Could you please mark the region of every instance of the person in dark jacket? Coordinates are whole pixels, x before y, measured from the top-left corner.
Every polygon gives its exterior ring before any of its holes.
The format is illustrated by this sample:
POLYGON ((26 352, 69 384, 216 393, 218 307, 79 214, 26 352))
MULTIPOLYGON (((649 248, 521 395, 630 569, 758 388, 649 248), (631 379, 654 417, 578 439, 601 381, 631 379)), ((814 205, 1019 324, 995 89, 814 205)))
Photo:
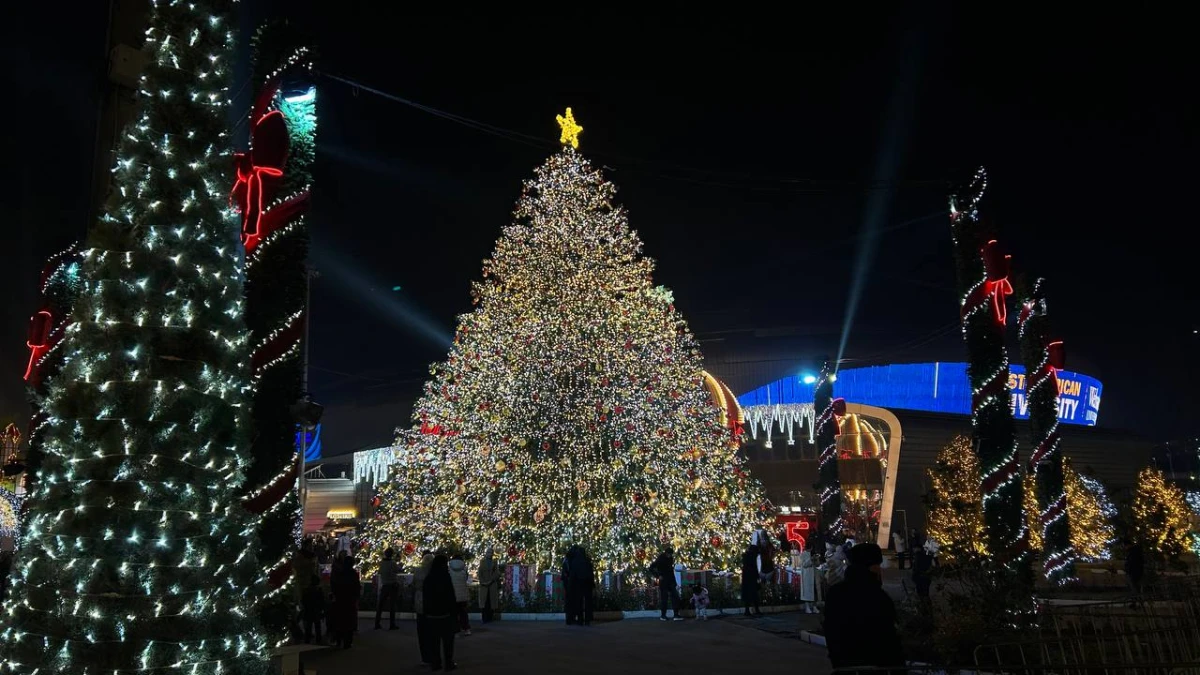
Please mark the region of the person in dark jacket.
POLYGON ((389 631, 398 629, 396 621, 396 606, 400 595, 399 567, 394 558, 394 551, 391 547, 384 550, 384 559, 381 561, 376 579, 378 584, 378 600, 375 618, 375 629, 379 631, 382 627, 381 620, 385 607, 389 612, 389 631))
POLYGON ((453 661, 454 645, 454 636, 457 629, 458 604, 449 570, 447 556, 438 554, 433 560, 428 574, 424 580, 422 589, 425 615, 429 637, 432 670, 439 671, 444 667, 447 671, 457 669, 457 664, 453 661))
POLYGON ((566 621, 568 625, 580 624, 585 626, 590 625, 593 617, 593 601, 595 582, 594 565, 583 547, 576 545, 570 549, 564 561, 563 570, 563 584, 566 597, 566 621))
POLYGON ((830 588, 826 598, 824 625, 828 653, 834 669, 859 667, 902 668, 905 664, 895 623, 896 617, 894 603, 883 589, 879 570, 883 560, 881 548, 874 544, 858 544, 851 549, 844 580, 830 588))
POLYGON ((673 619, 677 621, 683 620, 679 614, 681 602, 681 598, 674 570, 675 564, 672 547, 667 546, 659 555, 651 566, 651 570, 659 579, 659 600, 661 614, 660 620, 667 621, 667 607, 668 599, 673 600, 673 619))
POLYGON ((918 547, 913 555, 913 566, 912 577, 918 597, 922 603, 927 603, 929 599, 929 593, 932 579, 933 557, 922 547, 918 547))
POLYGON ((761 559, 759 546, 752 543, 745 551, 742 558, 741 581, 741 589, 745 615, 749 617, 752 613, 761 616, 759 588, 761 576, 761 559))
POLYGON ((321 585, 321 581, 318 575, 312 574, 309 579, 308 584, 304 589, 302 595, 302 616, 305 644, 312 644, 315 635, 315 643, 322 644, 321 623, 325 610, 325 595, 321 585))
POLYGON ((357 624, 357 610, 358 600, 361 594, 361 585, 358 572, 354 568, 356 561, 352 556, 344 556, 333 568, 331 576, 331 586, 333 601, 329 614, 328 629, 337 646, 346 649, 350 649, 357 624))
POLYGON ((1132 594, 1139 595, 1142 589, 1142 579, 1145 569, 1145 561, 1144 552, 1140 544, 1135 541, 1126 541, 1127 545, 1124 565, 1124 569, 1129 587, 1132 594))

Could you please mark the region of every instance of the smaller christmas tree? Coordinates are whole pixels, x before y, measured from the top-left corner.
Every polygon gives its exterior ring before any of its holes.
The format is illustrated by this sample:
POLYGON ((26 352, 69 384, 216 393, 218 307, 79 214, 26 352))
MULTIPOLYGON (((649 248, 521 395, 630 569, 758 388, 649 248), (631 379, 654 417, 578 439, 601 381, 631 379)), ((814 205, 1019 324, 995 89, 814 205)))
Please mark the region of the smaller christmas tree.
POLYGON ((980 488, 979 462, 968 437, 960 435, 940 450, 934 467, 927 471, 931 489, 926 495, 927 517, 926 526, 929 537, 939 544, 939 557, 947 563, 962 563, 987 553, 980 488))
POLYGON ((842 493, 838 470, 838 454, 839 416, 846 414, 844 399, 833 399, 833 383, 836 377, 832 363, 827 357, 822 364, 814 392, 814 409, 817 413, 815 424, 815 437, 819 452, 817 491, 820 499, 821 513, 820 525, 827 541, 840 541, 845 527, 842 515, 842 493))
POLYGON ((1179 487, 1167 480, 1162 471, 1148 467, 1140 471, 1132 503, 1132 526, 1138 541, 1159 556, 1168 560, 1175 560, 1190 548, 1191 512, 1183 492, 1179 487))
POLYGON ((1028 539, 1029 548, 1035 552, 1041 552, 1044 545, 1040 512, 1037 496, 1037 477, 1032 471, 1024 474, 1023 507, 1025 511, 1027 526, 1029 530, 1028 539))
POLYGON ((1067 506, 1069 513, 1071 544, 1082 560, 1089 561, 1108 560, 1111 556, 1111 548, 1116 539, 1114 521, 1118 511, 1108 497, 1102 484, 1095 479, 1081 474, 1073 468, 1068 460, 1064 457, 1064 485, 1067 495, 1067 506))

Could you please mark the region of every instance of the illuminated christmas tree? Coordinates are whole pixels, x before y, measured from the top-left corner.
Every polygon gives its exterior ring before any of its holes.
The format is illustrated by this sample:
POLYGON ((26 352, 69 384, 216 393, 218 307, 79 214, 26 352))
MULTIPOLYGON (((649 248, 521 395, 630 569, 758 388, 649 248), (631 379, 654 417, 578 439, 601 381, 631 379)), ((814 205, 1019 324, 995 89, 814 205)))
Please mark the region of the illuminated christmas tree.
POLYGON ((1183 491, 1173 483, 1167 480, 1162 471, 1147 467, 1139 473, 1132 504, 1133 528, 1138 541, 1149 550, 1168 560, 1174 560, 1191 548, 1191 511, 1183 491))
POLYGON ((556 566, 571 543, 583 544, 603 569, 646 564, 665 542, 675 546, 677 559, 691 567, 732 565, 765 515, 764 495, 737 454, 736 433, 722 423, 704 383, 699 349, 666 288, 652 284, 653 261, 642 255, 642 242, 628 226, 625 211, 612 203, 616 189, 576 151, 580 129, 569 110, 559 118, 563 147, 536 170, 517 203, 512 224, 505 229, 472 292, 476 309, 460 318, 448 360, 435 366, 414 412, 415 429, 397 439, 404 449, 381 493, 377 519, 365 534, 374 553, 393 545, 412 561, 420 548, 447 547, 478 553, 490 545, 503 557, 545 569, 556 566))
POLYGON ((1114 520, 1117 515, 1117 509, 1108 497, 1102 484, 1095 479, 1081 474, 1073 468, 1068 460, 1064 458, 1064 485, 1067 496, 1067 507, 1069 514, 1071 544, 1082 560, 1092 562, 1111 558, 1111 549, 1116 539, 1114 520))
POLYGON ((227 102, 233 55, 232 0, 198 0, 154 5, 146 46, 151 61, 140 84, 141 116, 124 131, 114 172, 114 194, 81 252, 81 291, 72 308, 72 321, 60 346, 65 362, 44 399, 43 462, 3 619, 4 672, 17 674, 254 673, 265 671, 265 642, 253 617, 251 589, 263 577, 254 557, 253 521, 245 516, 238 499, 245 465, 249 347, 242 312, 242 250, 227 205, 230 177, 227 102))
POLYGON ((1024 486, 1023 497, 1023 504, 1028 532, 1028 541, 1031 551, 1041 552, 1044 545, 1042 534, 1040 511, 1037 496, 1037 477, 1031 472, 1026 472, 1023 477, 1024 486))
POLYGON ((927 471, 931 489, 925 498, 927 510, 926 525, 928 536, 939 544, 939 558, 949 564, 968 562, 987 552, 987 547, 981 501, 979 464, 968 437, 959 435, 939 451, 934 466, 927 471))

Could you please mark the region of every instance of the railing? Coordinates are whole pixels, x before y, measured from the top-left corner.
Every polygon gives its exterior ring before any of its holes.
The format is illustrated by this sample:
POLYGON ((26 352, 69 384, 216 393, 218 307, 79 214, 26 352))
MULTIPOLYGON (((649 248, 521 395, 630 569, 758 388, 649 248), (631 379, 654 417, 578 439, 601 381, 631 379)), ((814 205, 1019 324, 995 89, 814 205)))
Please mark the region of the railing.
POLYGON ((1042 637, 1037 639, 981 645, 974 650, 975 670, 991 673, 1043 673, 1092 675, 1129 673, 1200 674, 1200 580, 1188 578, 1170 580, 1143 593, 1120 601, 1065 606, 1043 605, 1039 630, 1042 637))

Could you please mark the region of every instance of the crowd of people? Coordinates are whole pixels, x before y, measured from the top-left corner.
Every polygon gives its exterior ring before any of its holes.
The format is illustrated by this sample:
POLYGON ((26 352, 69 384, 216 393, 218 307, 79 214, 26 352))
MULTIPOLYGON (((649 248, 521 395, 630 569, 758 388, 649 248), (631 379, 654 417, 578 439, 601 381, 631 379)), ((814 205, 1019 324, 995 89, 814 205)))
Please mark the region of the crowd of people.
MULTIPOLYGON (((881 586, 882 551, 875 544, 857 544, 852 537, 838 545, 825 544, 824 556, 813 552, 822 542, 815 536, 806 548, 782 538, 777 543, 763 530, 757 530, 741 557, 741 596, 744 616, 760 617, 763 587, 775 581, 777 563, 785 561, 791 574, 798 575, 799 599, 804 613, 820 613, 816 605, 824 594, 824 625, 830 657, 835 667, 902 665, 893 603, 881 586)), ((351 648, 357 628, 358 603, 363 591, 353 544, 347 538, 318 542, 306 541, 292 562, 294 598, 301 610, 298 631, 305 643, 323 644, 322 626, 331 645, 344 649, 351 648), (323 585, 320 566, 330 564, 328 586, 323 585)), ((412 571, 413 599, 421 661, 436 670, 454 670, 455 636, 471 636, 469 574, 464 556, 423 551, 419 566, 412 571)), ((567 625, 589 626, 593 622, 597 579, 596 567, 584 546, 577 544, 569 548, 561 564, 564 608, 567 625)), ((657 587, 660 621, 682 621, 681 570, 672 548, 666 545, 648 567, 657 587)), ((402 591, 400 564, 391 548, 384 551, 375 578, 377 600, 374 629, 383 630, 383 613, 388 613, 388 630, 397 630, 396 611, 402 591)), ((489 547, 477 566, 478 602, 484 624, 490 622, 499 608, 499 591, 503 572, 489 547)), ((927 549, 914 531, 896 552, 902 568, 911 561, 918 596, 927 597, 934 552, 927 549)), ((686 590, 697 621, 707 620, 711 595, 704 583, 694 583, 686 590)))

